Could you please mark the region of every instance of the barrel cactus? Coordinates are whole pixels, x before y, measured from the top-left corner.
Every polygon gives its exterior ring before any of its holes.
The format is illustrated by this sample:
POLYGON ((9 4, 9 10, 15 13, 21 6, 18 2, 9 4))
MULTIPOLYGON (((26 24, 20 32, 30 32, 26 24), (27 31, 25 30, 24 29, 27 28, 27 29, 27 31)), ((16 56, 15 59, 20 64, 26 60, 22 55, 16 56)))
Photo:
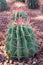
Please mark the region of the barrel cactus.
POLYGON ((27 20, 28 16, 24 11, 21 11, 17 13, 17 17, 19 18, 20 17, 26 20, 27 20))
POLYGON ((8 31, 6 37, 6 49, 7 53, 10 58, 17 58, 19 60, 22 58, 27 59, 32 56, 33 58, 34 56, 34 54, 38 52, 38 44, 37 39, 36 39, 33 31, 31 26, 26 24, 24 25, 23 23, 22 25, 18 24, 14 24, 8 28, 8 31))
POLYGON ((16 18, 16 20, 20 18, 27 20, 28 18, 27 12, 26 14, 24 11, 20 11, 18 12, 13 13, 12 18, 10 19, 15 20, 16 18))
POLYGON ((27 3, 28 3, 28 7, 31 9, 37 9, 39 6, 38 2, 40 1, 36 0, 28 0, 27 3))
POLYGON ((7 5, 6 0, 0 0, 0 7, 2 11, 7 9, 7 5))

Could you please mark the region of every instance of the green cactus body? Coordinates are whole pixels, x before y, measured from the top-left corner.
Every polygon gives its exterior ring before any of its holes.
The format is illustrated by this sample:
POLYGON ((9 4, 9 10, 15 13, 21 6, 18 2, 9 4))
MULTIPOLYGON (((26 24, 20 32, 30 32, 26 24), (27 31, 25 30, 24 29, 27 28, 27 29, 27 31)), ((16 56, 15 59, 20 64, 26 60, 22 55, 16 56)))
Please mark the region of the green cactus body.
POLYGON ((17 17, 19 18, 20 17, 26 20, 27 20, 28 16, 24 11, 21 11, 17 13, 17 17))
POLYGON ((37 39, 36 39, 33 31, 32 30, 31 26, 29 25, 22 25, 14 24, 14 25, 9 27, 8 30, 6 37, 6 49, 11 59, 12 58, 16 58, 14 57, 18 58, 19 61, 21 58, 27 59, 31 56, 34 57, 34 55, 37 51, 38 53, 38 44, 37 39))
POLYGON ((14 0, 20 2, 25 2, 25 0, 14 0))
POLYGON ((37 9, 39 7, 38 0, 28 0, 27 3, 28 3, 28 7, 31 9, 37 9))
POLYGON ((23 11, 20 11, 16 13, 13 13, 12 18, 12 20, 15 20, 16 18, 16 20, 20 18, 27 20, 28 19, 28 15, 23 11))
POLYGON ((1 5, 1 9, 2 11, 7 9, 7 5, 6 0, 0 0, 1 5))

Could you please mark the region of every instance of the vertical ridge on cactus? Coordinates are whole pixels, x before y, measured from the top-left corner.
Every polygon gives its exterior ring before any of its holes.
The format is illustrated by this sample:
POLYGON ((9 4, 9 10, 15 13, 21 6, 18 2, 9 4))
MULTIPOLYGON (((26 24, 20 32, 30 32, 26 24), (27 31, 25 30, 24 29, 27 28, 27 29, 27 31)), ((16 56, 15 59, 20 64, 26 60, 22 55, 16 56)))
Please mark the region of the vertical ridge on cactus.
POLYGON ((22 23, 22 25, 18 24, 14 24, 14 25, 9 27, 8 30, 6 37, 6 50, 10 58, 16 58, 14 57, 18 58, 19 61, 21 58, 28 59, 30 56, 34 57, 34 54, 38 52, 38 44, 37 39, 36 39, 33 31, 31 27, 32 26, 27 25, 23 25, 22 23))

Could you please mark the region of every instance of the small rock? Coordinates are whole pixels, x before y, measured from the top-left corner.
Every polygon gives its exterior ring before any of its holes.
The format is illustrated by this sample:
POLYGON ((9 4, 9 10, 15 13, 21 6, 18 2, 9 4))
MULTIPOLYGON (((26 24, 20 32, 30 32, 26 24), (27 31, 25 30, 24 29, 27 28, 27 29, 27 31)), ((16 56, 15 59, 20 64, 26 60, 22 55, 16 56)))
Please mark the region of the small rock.
POLYGON ((7 62, 4 62, 4 65, 7 65, 7 62))
POLYGON ((4 62, 6 59, 6 57, 4 55, 0 54, 0 62, 4 62))
POLYGON ((35 61, 33 61, 33 65, 37 65, 37 62, 35 61))
POLYGON ((33 63, 34 64, 36 64, 35 60, 33 63))
POLYGON ((38 61, 35 57, 33 60, 33 63, 31 64, 36 65, 38 64, 37 60, 38 61))
POLYGON ((10 63, 12 63, 12 60, 10 60, 10 63))

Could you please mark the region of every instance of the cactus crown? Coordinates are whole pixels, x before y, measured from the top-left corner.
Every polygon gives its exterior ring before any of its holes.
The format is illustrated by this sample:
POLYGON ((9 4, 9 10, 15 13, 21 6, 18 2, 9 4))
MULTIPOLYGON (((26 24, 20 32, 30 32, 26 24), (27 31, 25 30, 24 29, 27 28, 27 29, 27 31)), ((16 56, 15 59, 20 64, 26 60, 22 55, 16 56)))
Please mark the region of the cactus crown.
POLYGON ((8 30, 6 37, 6 49, 11 59, 12 58, 16 58, 14 57, 18 58, 18 60, 22 59, 20 58, 29 59, 27 58, 31 56, 34 57, 34 55, 38 50, 38 44, 37 39, 36 39, 33 31, 32 30, 31 26, 22 24, 23 25, 18 24, 14 24, 14 25, 9 27, 8 30))

